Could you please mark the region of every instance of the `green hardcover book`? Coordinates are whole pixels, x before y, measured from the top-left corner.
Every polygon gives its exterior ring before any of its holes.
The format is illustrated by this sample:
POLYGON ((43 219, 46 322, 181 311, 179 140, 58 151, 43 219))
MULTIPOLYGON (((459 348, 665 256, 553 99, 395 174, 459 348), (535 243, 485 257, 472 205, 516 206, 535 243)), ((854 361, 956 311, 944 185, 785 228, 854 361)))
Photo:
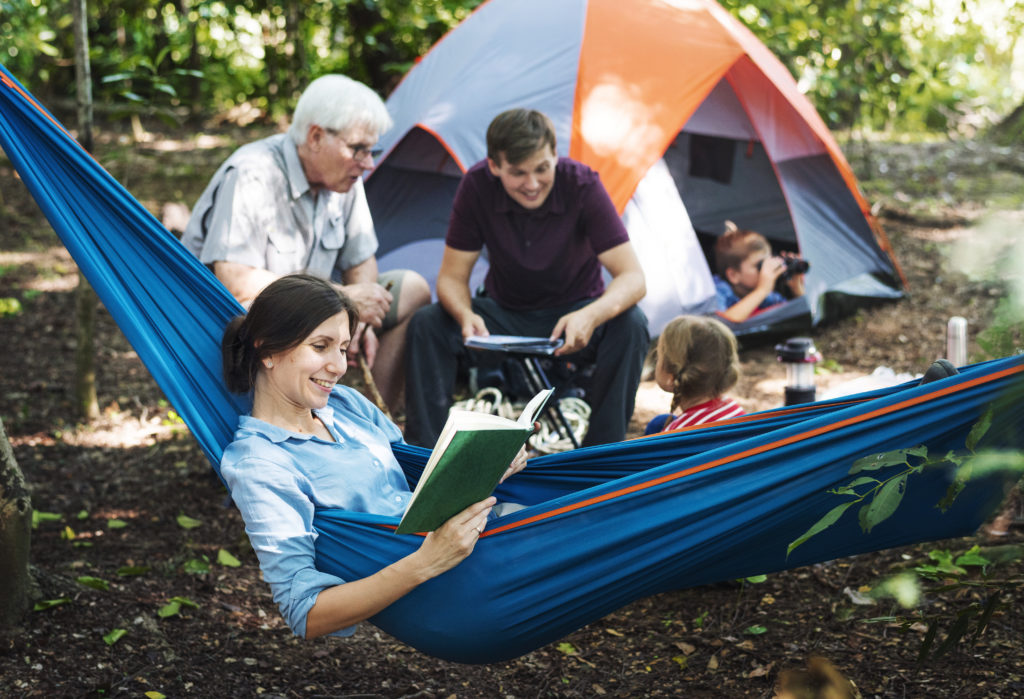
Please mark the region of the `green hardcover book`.
POLYGON ((547 389, 537 394, 526 406, 517 421, 496 415, 460 410, 452 410, 427 463, 396 532, 397 534, 432 531, 468 506, 489 496, 510 464, 533 431, 533 424, 553 390, 547 389))

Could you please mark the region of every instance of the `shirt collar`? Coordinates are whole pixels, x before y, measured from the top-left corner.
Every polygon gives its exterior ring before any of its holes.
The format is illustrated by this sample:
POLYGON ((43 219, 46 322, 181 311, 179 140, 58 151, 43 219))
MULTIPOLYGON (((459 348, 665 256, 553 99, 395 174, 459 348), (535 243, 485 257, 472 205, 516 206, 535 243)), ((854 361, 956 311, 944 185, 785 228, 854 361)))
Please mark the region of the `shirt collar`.
POLYGON ((311 190, 303 169, 297 150, 296 144, 288 134, 283 134, 283 142, 281 146, 285 162, 292 199, 298 199, 311 190))
POLYGON ((503 214, 513 212, 539 218, 551 215, 563 215, 566 211, 566 204, 565 197, 560 187, 559 166, 563 160, 559 158, 556 162, 555 180, 552 189, 544 203, 539 208, 531 210, 522 207, 509 196, 499 178, 492 173, 486 163, 483 168, 487 176, 496 188, 498 193, 495 209, 497 213, 503 214))
MULTIPOLYGON (((273 443, 281 443, 292 439, 300 441, 308 441, 314 435, 296 433, 248 415, 240 415, 239 420, 239 430, 245 430, 264 437, 273 443)), ((323 408, 313 411, 328 428, 337 441, 340 441, 339 436, 328 426, 333 425, 333 407, 328 405, 323 408)))

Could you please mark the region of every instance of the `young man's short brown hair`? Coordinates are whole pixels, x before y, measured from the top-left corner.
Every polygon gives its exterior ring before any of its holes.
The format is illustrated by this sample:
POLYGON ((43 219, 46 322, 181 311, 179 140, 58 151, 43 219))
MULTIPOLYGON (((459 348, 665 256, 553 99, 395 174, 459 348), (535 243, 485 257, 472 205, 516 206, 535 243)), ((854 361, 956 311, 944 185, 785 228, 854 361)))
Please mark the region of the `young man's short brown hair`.
POLYGON ((557 153, 555 132, 553 123, 546 115, 538 111, 517 108, 503 112, 492 120, 486 132, 487 156, 500 166, 502 156, 510 164, 514 165, 522 162, 546 145, 550 146, 553 152, 557 153))
POLYGON ((755 231, 738 228, 730 221, 725 232, 715 242, 715 257, 716 271, 719 276, 724 278, 728 269, 738 269, 746 258, 755 253, 765 252, 770 253, 771 247, 766 238, 755 231))

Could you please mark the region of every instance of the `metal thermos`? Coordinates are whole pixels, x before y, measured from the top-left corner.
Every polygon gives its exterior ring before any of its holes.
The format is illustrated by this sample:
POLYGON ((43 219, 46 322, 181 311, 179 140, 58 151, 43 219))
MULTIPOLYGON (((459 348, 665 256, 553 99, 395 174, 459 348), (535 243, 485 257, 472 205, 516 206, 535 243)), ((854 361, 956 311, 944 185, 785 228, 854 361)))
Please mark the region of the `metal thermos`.
POLYGON ((947 340, 946 357, 954 366, 959 367, 967 364, 967 322, 965 318, 958 316, 954 316, 949 319, 947 326, 947 340))

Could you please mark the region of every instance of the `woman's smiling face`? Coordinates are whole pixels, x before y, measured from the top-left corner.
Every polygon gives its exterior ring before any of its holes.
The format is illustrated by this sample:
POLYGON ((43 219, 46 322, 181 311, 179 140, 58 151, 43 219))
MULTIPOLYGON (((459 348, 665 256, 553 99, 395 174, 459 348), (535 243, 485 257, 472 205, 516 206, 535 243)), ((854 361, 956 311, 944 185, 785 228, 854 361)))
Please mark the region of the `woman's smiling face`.
POLYGON ((324 321, 296 347, 264 358, 261 370, 267 380, 264 387, 275 402, 304 410, 318 409, 325 406, 335 385, 345 373, 347 368, 347 350, 350 340, 349 318, 346 312, 340 312, 324 321))

